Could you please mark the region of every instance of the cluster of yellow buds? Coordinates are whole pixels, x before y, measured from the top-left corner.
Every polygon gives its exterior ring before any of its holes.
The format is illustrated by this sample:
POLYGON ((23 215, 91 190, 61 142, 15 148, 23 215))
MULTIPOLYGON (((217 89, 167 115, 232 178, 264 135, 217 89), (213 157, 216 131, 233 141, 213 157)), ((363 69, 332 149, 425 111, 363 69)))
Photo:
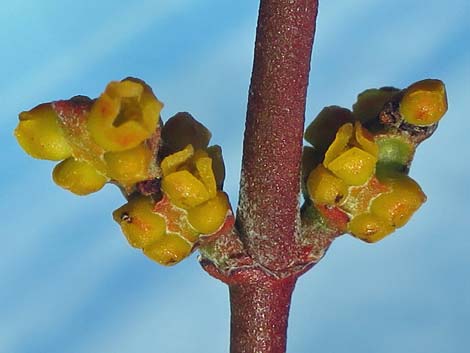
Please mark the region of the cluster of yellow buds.
POLYGON ((304 158, 304 162, 316 163, 314 167, 306 170, 306 189, 308 196, 318 211, 340 231, 347 232, 367 242, 376 242, 406 224, 415 211, 425 202, 426 196, 416 182, 407 175, 416 146, 407 131, 380 129, 377 118, 386 102, 400 97, 399 112, 406 123, 421 126, 434 124, 441 118, 447 109, 444 85, 438 80, 424 80, 414 84, 403 91, 391 88, 376 90, 369 90, 360 95, 353 112, 343 108, 333 107, 325 109, 307 129, 305 137, 314 146, 309 154, 316 157, 304 158), (362 122, 371 126, 374 133, 363 127, 362 122), (320 128, 333 128, 333 134, 320 128))
POLYGON ((218 146, 194 150, 191 143, 183 149, 167 156, 161 162, 162 177, 161 182, 162 198, 156 201, 151 198, 139 195, 117 210, 113 214, 114 218, 120 225, 130 244, 134 247, 142 249, 147 256, 159 263, 165 265, 172 265, 187 257, 203 238, 214 236, 229 222, 233 223, 233 218, 227 196, 218 186, 224 180, 217 180, 214 171, 213 163, 222 163, 218 146))
POLYGON ((162 104, 155 96, 149 86, 140 80, 128 78, 122 81, 109 83, 104 93, 94 101, 85 97, 76 97, 69 100, 42 104, 29 111, 20 114, 20 122, 14 133, 19 143, 27 153, 36 158, 57 161, 63 160, 53 170, 53 180, 60 186, 78 195, 85 195, 99 190, 108 182, 113 182, 128 190, 138 182, 156 177, 158 172, 150 140, 157 128, 162 104))
POLYGON ((202 241, 211 239, 228 227, 233 226, 234 220, 227 196, 222 190, 225 171, 220 146, 208 146, 211 136, 210 132, 187 113, 180 113, 168 120, 164 126, 159 120, 163 104, 157 99, 148 85, 139 79, 128 78, 121 81, 109 83, 100 97, 94 100, 81 96, 66 100, 42 104, 29 111, 20 114, 20 121, 15 133, 19 143, 27 153, 36 158, 59 161, 53 172, 53 180, 60 186, 78 195, 84 195, 100 190, 108 181, 118 185, 129 201, 113 213, 114 220, 118 222, 130 245, 143 250, 147 256, 163 265, 175 264, 190 254, 202 241))

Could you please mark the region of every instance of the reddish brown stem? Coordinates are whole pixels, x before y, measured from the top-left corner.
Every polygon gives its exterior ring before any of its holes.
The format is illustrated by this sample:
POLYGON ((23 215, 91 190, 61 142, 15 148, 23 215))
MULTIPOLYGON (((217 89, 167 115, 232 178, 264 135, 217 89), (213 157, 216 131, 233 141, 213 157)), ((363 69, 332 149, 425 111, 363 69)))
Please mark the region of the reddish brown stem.
POLYGON ((292 294, 296 281, 294 277, 281 280, 265 280, 260 283, 253 282, 230 285, 231 309, 232 314, 231 319, 231 353, 284 353, 286 349, 286 338, 289 310, 292 294))
POLYGON ((313 245, 305 246, 299 239, 301 223, 299 202, 300 184, 300 172, 306 96, 318 0, 261 0, 259 13, 252 78, 249 93, 241 177, 240 198, 237 215, 237 230, 218 239, 212 246, 208 244, 202 263, 207 272, 229 284, 231 307, 231 353, 285 353, 287 324, 292 293, 298 276, 313 265, 311 257, 313 245))
POLYGON ((242 167, 242 175, 238 213, 238 226, 244 243, 253 259, 273 272, 285 270, 298 255, 295 241, 300 228, 299 211, 300 169, 306 95, 318 0, 261 0, 257 30, 253 70, 249 94, 242 167))

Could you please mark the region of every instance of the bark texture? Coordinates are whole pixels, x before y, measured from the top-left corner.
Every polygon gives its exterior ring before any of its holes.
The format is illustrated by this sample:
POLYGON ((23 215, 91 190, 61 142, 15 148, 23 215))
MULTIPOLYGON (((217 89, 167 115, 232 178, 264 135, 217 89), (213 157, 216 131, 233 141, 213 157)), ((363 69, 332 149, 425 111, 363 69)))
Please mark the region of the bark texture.
POLYGON ((238 212, 238 225, 242 240, 255 261, 273 272, 284 270, 290 266, 298 251, 296 240, 300 230, 299 203, 300 181, 300 170, 306 96, 318 1, 314 0, 262 0, 260 6, 255 48, 253 71, 249 93, 242 166, 242 174, 238 212))
POLYGON ((287 326, 291 296, 295 285, 296 279, 292 277, 281 280, 265 280, 261 282, 254 281, 246 283, 230 285, 231 309, 231 353, 283 353, 286 349, 286 344, 287 326))

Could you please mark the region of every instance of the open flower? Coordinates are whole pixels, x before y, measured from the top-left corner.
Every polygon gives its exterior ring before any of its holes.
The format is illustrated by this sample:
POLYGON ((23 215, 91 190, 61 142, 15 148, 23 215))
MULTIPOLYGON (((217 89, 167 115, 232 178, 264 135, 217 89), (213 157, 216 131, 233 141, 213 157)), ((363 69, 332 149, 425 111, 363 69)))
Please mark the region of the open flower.
POLYGON ((89 114, 87 125, 91 135, 95 142, 107 151, 121 151, 136 147, 151 136, 157 128, 158 118, 163 105, 160 101, 157 100, 149 86, 139 80, 129 78, 119 82, 115 81, 108 84, 104 93, 96 100, 89 114))
POLYGON ((216 196, 216 183, 214 174, 212 170, 212 160, 205 151, 201 150, 194 151, 193 145, 188 145, 186 148, 167 157, 162 161, 161 165, 163 177, 162 182, 162 190, 176 206, 186 209, 190 209, 203 203, 216 196))
POLYGON ((229 208, 228 200, 225 194, 217 189, 217 184, 214 172, 212 166, 213 161, 209 154, 203 150, 194 150, 191 144, 184 149, 165 158, 162 162, 162 171, 163 175, 162 184, 162 190, 164 193, 174 205, 187 211, 188 220, 192 226, 200 233, 211 234, 221 227, 229 208))

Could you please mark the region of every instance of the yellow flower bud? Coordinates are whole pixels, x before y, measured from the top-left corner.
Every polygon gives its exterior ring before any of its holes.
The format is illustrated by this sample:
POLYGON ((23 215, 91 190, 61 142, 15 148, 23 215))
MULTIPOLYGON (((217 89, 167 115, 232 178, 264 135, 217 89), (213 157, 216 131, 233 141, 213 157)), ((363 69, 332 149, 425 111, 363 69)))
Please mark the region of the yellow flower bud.
POLYGON ((153 155, 149 148, 143 143, 136 147, 128 150, 117 152, 109 152, 105 153, 104 158, 107 165, 107 174, 110 178, 115 180, 123 186, 130 186, 136 183, 150 178, 149 168, 153 155))
POLYGON ((310 174, 307 180, 307 187, 310 198, 317 204, 323 204, 332 205, 340 203, 348 194, 348 186, 339 178, 335 176, 322 165, 318 165, 310 174))
POLYGON ((132 198, 124 205, 113 212, 113 217, 116 222, 120 224, 122 230, 130 245, 136 248, 143 248, 162 239, 166 232, 166 227, 165 220, 159 215, 153 212, 154 203, 151 198, 139 195, 132 198))
POLYGON ((325 157, 323 163, 325 167, 328 167, 329 163, 335 159, 347 149, 349 142, 353 134, 353 126, 350 122, 341 126, 337 132, 334 140, 329 147, 325 154, 325 157))
POLYGON ((39 105, 31 110, 26 112, 22 112, 19 116, 20 121, 15 131, 15 135, 21 147, 30 155, 34 158, 52 160, 61 160, 72 156, 72 150, 59 123, 58 118, 50 103, 39 105))
POLYGON ((187 209, 194 207, 208 200, 210 197, 209 193, 204 184, 187 170, 182 170, 170 174, 163 178, 162 183, 162 190, 167 194, 171 201, 173 203, 177 206, 187 209))
POLYGON ((127 79, 120 82, 111 82, 107 87, 105 91, 96 101, 93 105, 88 118, 88 129, 95 142, 107 151, 121 151, 135 147, 151 136, 156 129, 159 117, 163 104, 157 100, 150 88, 146 84, 141 81, 131 79, 127 79))
POLYGON ((364 241, 371 243, 376 242, 382 239, 386 236, 393 232, 396 229, 384 220, 378 216, 374 214, 368 213, 363 213, 353 218, 348 224, 348 231, 354 236, 364 241))
POLYGON ((144 254, 151 259, 162 265, 169 266, 173 265, 179 262, 185 258, 190 255, 192 247, 188 242, 179 236, 173 233, 169 233, 159 241, 154 243, 144 248, 144 254))
POLYGON ((400 111, 405 121, 411 124, 422 126, 432 125, 440 120, 447 110, 447 99, 445 87, 442 81, 433 79, 426 79, 413 84, 406 89, 403 97, 400 103, 400 111))
POLYGON ((229 206, 227 196, 222 192, 218 192, 215 198, 209 200, 202 204, 188 210, 188 220, 193 227, 199 232, 203 234, 212 234, 220 228, 225 220, 229 206))
POLYGON ((189 160, 194 154, 194 150, 193 146, 189 143, 184 149, 174 153, 164 158, 161 164, 162 173, 164 177, 174 172, 181 166, 189 160))
POLYGON ((53 171, 53 179, 56 184, 78 195, 86 195, 98 191, 104 186, 107 181, 107 178, 98 172, 93 166, 86 162, 76 160, 72 157, 63 161, 56 166, 53 171))
POLYGON ((361 185, 367 182, 374 173, 375 171, 375 165, 377 161, 377 158, 370 154, 356 147, 353 147, 345 152, 327 165, 328 169, 332 171, 337 176, 343 180, 347 185, 361 185))
POLYGON ((392 186, 392 191, 381 195, 374 199, 371 205, 371 212, 383 219, 392 226, 398 228, 404 226, 409 220, 414 213, 424 203, 427 198, 417 183, 412 179, 407 176, 403 176, 395 180, 387 180, 389 181, 384 183, 392 186))

